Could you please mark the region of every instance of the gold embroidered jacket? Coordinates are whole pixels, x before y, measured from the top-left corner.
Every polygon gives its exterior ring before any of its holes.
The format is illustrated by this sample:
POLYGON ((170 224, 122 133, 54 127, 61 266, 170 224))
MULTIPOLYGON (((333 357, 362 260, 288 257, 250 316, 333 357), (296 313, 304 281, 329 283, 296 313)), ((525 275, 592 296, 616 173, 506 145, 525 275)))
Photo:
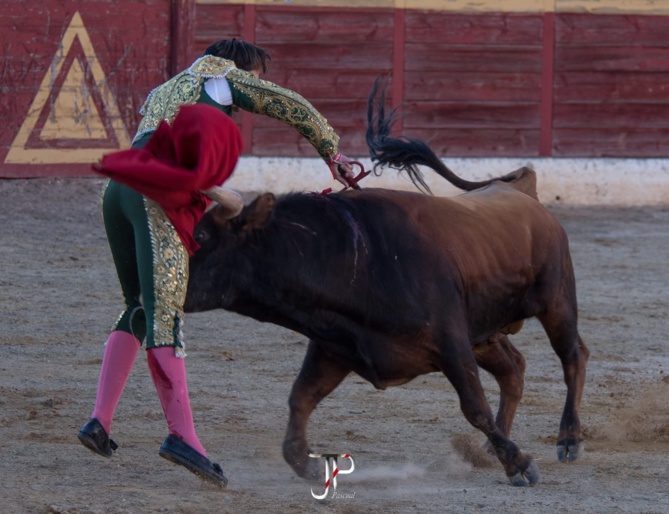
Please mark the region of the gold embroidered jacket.
POLYGON ((252 113, 263 114, 289 124, 311 143, 322 158, 327 161, 337 154, 339 137, 323 116, 302 96, 292 91, 265 80, 255 78, 250 72, 238 69, 233 61, 213 56, 205 56, 196 60, 190 67, 150 92, 140 110, 143 117, 133 140, 133 144, 140 140, 146 135, 155 131, 162 120, 172 123, 180 106, 206 101, 203 85, 208 78, 226 78, 230 86, 234 105, 252 113))

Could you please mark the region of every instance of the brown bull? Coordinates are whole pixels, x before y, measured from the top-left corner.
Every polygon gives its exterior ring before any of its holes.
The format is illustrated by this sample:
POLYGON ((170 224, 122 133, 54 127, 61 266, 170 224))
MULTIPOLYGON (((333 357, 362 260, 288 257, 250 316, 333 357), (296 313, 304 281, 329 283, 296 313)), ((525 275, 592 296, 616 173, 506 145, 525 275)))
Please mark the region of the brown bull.
MULTIPOLYGON (((422 374, 441 371, 455 387, 465 419, 484 433, 513 485, 535 484, 540 476, 531 456, 525 455, 509 437, 515 412, 522 395, 524 360, 505 335, 517 331, 526 318, 538 317, 563 365, 567 396, 558 436, 559 460, 575 460, 582 440, 579 413, 588 352, 578 333, 575 284, 567 237, 557 219, 536 200, 536 173, 526 168, 486 184, 459 180, 459 187, 478 189, 452 198, 438 198, 415 193, 376 189, 357 190, 327 195, 297 193, 276 198, 271 194, 261 195, 237 217, 227 221, 216 208, 209 212, 196 229, 195 236, 202 247, 192 259, 186 310, 198 311, 222 308, 298 331, 311 339, 305 359, 289 398, 290 418, 283 446, 284 457, 300 476, 311 477, 317 473, 315 461, 307 458, 307 424, 312 411, 353 371, 380 389, 403 384, 422 374), (501 388, 501 399, 496 421, 479 380, 478 366, 493 374, 501 388)), ((374 159, 406 170, 417 163, 428 165, 450 180, 453 175, 422 142, 389 139, 380 129, 369 141, 374 159)))

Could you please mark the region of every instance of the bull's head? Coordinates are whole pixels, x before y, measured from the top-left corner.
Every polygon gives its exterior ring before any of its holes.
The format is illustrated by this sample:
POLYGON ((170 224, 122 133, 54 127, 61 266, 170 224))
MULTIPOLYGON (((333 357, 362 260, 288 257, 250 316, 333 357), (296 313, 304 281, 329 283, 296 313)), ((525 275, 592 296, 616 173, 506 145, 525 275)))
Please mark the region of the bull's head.
POLYGON ((243 208, 237 216, 230 218, 230 207, 223 205, 218 205, 208 211, 195 228, 194 237, 200 246, 190 261, 189 278, 185 309, 188 313, 229 307, 238 296, 239 288, 249 276, 250 270, 249 255, 245 250, 249 245, 256 230, 266 225, 270 218, 276 201, 273 194, 267 193, 258 197, 249 205, 243 208))

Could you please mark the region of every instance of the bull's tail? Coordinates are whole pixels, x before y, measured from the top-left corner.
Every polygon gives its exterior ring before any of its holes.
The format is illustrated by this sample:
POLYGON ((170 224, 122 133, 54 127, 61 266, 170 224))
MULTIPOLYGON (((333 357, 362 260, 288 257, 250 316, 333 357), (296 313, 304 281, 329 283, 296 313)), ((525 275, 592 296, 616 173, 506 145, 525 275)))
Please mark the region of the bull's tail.
POLYGON ((398 108, 393 109, 387 117, 385 113, 386 90, 387 82, 380 86, 380 79, 377 79, 369 96, 368 104, 366 140, 375 169, 385 166, 406 172, 416 187, 426 192, 431 193, 430 189, 417 166, 423 165, 432 169, 456 187, 465 191, 471 191, 485 186, 497 181, 508 182, 524 193, 536 198, 536 177, 533 170, 524 167, 503 176, 482 181, 469 181, 459 177, 443 163, 425 142, 417 139, 403 137, 395 138, 390 136, 391 131, 397 120, 398 115, 398 108), (375 115, 375 103, 379 105, 375 115), (376 102, 377 93, 379 97, 376 102))

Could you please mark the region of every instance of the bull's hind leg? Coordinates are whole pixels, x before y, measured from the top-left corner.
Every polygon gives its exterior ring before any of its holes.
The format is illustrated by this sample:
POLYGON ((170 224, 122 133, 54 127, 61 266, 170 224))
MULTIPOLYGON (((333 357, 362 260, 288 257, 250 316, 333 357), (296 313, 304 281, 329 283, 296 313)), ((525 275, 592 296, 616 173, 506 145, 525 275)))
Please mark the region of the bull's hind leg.
POLYGON ((579 335, 577 329, 577 318, 575 309, 570 306, 576 302, 564 302, 557 308, 553 308, 543 315, 538 316, 563 367, 564 380, 567 387, 567 395, 559 431, 557 445, 557 454, 560 461, 565 462, 576 460, 581 452, 583 442, 579 414, 586 373, 586 367, 589 356, 589 352, 579 335))
MULTIPOLYGON (((512 426, 516 411, 522 397, 524 385, 525 359, 521 353, 514 347, 506 335, 499 333, 489 338, 487 342, 474 346, 474 355, 477 362, 480 367, 493 375, 500 388, 500 400, 498 412, 496 418, 496 423, 506 437, 510 436, 512 426)), ((494 453, 492 446, 488 441, 486 448, 489 452, 494 453)))
POLYGON ((479 378, 477 363, 473 353, 468 343, 464 343, 458 347, 451 347, 444 353, 442 361, 442 370, 453 385, 459 397, 461 410, 471 425, 480 430, 485 434, 497 457, 502 464, 512 485, 517 486, 535 485, 539 479, 539 470, 531 457, 522 453, 515 443, 508 438, 496 423, 479 378))
POLYGON ((310 341, 302 367, 293 385, 289 399, 290 417, 283 445, 283 456, 288 463, 300 477, 311 479, 319 478, 320 471, 317 459, 308 458, 307 431, 309 417, 318 404, 336 388, 349 373, 350 369, 329 358, 314 341, 310 341))

